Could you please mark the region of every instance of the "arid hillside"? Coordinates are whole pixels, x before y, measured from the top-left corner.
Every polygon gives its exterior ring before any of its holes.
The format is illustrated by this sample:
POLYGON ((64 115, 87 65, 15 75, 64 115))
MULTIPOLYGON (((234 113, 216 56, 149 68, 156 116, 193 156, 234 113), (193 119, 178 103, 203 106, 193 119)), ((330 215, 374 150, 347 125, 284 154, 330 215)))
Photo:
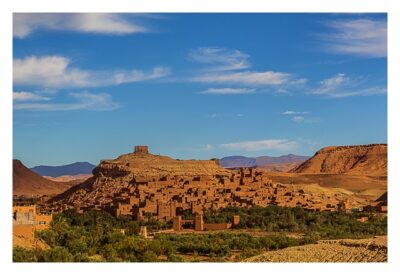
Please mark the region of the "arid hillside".
POLYGON ((72 186, 76 184, 75 182, 56 182, 46 179, 39 175, 35 173, 25 166, 23 164, 20 160, 13 160, 13 195, 30 197, 32 196, 49 195, 58 194, 63 192, 68 189, 72 186))
POLYGON ((288 163, 278 163, 268 164, 256 167, 259 169, 259 170, 267 172, 277 172, 275 173, 282 172, 286 172, 291 170, 295 168, 303 162, 290 162, 288 163))
POLYGON ((326 147, 318 151, 314 156, 290 171, 296 173, 315 174, 319 173, 334 174, 356 174, 380 176, 387 176, 387 144, 371 144, 369 145, 345 146, 334 146, 326 147))
POLYGON ((348 190, 364 198, 375 200, 387 190, 387 182, 386 177, 379 177, 351 174, 310 174, 288 173, 267 173, 268 177, 275 182, 286 184, 316 184, 326 188, 339 188, 348 190))

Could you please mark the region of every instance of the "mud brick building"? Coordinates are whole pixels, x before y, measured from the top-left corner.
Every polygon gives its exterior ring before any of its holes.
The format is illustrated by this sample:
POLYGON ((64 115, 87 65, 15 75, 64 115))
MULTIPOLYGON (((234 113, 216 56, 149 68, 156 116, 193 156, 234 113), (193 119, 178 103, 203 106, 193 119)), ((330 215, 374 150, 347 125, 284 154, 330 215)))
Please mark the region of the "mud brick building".
POLYGON ((35 230, 42 230, 48 228, 52 219, 52 215, 48 215, 42 214, 37 213, 36 205, 29 205, 27 206, 13 206, 13 234, 16 235, 23 236, 29 238, 34 238, 34 234, 35 230))
MULTIPOLYGON (((66 192, 46 205, 46 210, 61 211, 73 207, 82 212, 90 209, 105 210, 117 216, 131 216, 138 220, 151 216, 159 220, 171 220, 186 211, 196 214, 200 214, 206 209, 218 209, 228 207, 243 207, 276 205, 290 207, 302 207, 309 210, 326 211, 332 211, 344 207, 348 208, 356 206, 358 202, 347 200, 344 206, 343 204, 346 198, 344 194, 319 194, 312 192, 306 192, 296 185, 272 182, 265 173, 253 168, 242 168, 238 170, 228 170, 219 166, 217 161, 176 160, 163 156, 158 156, 150 154, 147 146, 135 146, 133 153, 123 155, 115 160, 104 160, 94 171, 94 177, 88 180, 79 188, 70 193, 66 192)), ((201 226, 200 219, 197 224, 201 226)), ((203 225, 203 229, 208 226, 203 225)))

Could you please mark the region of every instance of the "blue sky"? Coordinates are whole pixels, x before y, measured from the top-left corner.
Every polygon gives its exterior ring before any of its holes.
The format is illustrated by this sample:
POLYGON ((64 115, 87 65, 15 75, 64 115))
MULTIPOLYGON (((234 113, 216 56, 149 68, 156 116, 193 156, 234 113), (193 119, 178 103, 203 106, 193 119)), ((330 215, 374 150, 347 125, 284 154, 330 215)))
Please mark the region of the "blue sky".
POLYGON ((30 167, 41 164, 58 165, 78 161, 89 161, 96 164, 102 159, 114 158, 130 151, 137 144, 149 145, 151 152, 183 159, 204 159, 234 155, 251 156, 293 154, 311 155, 323 146, 375 143, 387 143, 387 27, 385 14, 14 14, 14 91, 14 156, 30 167))

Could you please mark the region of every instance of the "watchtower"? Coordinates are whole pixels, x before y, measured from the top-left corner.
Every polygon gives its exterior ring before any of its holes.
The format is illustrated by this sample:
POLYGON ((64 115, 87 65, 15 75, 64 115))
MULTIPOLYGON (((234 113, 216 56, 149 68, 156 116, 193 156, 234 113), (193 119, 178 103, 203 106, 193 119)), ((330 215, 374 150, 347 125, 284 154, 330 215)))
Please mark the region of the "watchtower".
POLYGON ((147 146, 137 145, 139 146, 135 146, 134 149, 134 153, 137 154, 147 154, 149 153, 148 148, 148 146, 147 146))

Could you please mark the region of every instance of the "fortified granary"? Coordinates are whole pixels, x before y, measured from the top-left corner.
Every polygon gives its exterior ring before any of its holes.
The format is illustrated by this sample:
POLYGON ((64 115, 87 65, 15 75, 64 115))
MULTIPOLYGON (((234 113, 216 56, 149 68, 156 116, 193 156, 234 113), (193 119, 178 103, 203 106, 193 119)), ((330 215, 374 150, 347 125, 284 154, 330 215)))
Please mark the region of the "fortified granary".
POLYGON ((176 160, 163 156, 149 154, 147 146, 136 146, 134 153, 123 155, 115 160, 102 161, 94 171, 94 177, 51 200, 46 206, 46 210, 61 211, 74 207, 80 213, 91 209, 104 210, 118 216, 132 216, 139 220, 151 216, 159 220, 169 220, 181 215, 186 211, 196 214, 201 214, 206 209, 218 209, 230 206, 235 207, 267 206, 273 204, 280 206, 293 207, 299 206, 307 209, 323 211, 348 210, 355 207, 360 207, 360 203, 343 194, 317 194, 306 192, 297 185, 286 185, 272 182, 263 172, 250 168, 243 168, 236 170, 228 170, 220 167, 216 161, 176 160))

